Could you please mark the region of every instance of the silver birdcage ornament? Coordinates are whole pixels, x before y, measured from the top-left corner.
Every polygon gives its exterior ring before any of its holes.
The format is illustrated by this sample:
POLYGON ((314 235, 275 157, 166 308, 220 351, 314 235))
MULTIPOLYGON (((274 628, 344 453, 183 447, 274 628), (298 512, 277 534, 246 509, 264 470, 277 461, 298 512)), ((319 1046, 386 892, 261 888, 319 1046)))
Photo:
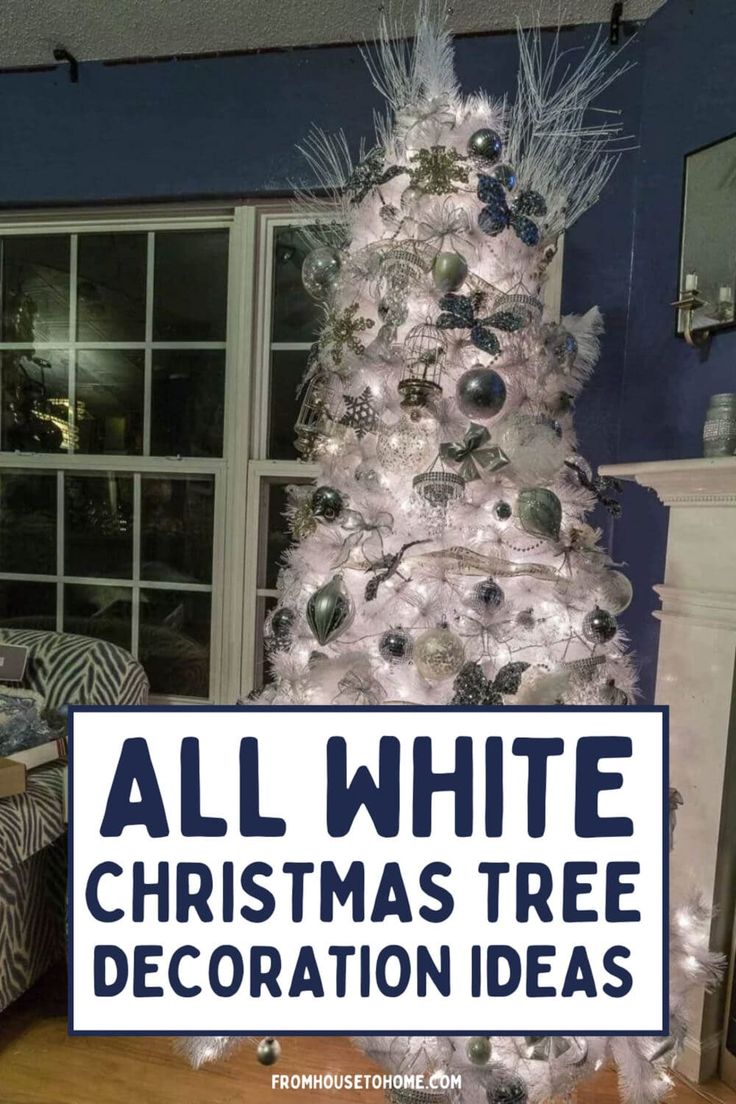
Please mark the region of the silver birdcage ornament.
POLYGON ((412 328, 407 335, 404 344, 404 354, 405 362, 398 388, 402 398, 401 405, 405 410, 419 412, 432 406, 442 395, 441 381, 447 342, 444 333, 437 327, 430 323, 423 323, 412 328))
POLYGON ((416 494, 432 507, 444 509, 451 502, 458 501, 464 497, 465 481, 460 475, 447 469, 438 455, 428 469, 413 478, 412 484, 416 494))
POLYGON ((320 446, 325 440, 333 419, 329 407, 329 389, 327 377, 321 374, 315 374, 306 385, 302 402, 294 428, 296 437, 295 444, 296 450, 305 461, 314 459, 320 446))
POLYGON ((379 284, 381 292, 381 304, 385 322, 397 328, 405 322, 407 315, 407 300, 412 288, 416 287, 428 270, 429 262, 426 252, 413 245, 408 245, 401 243, 382 253, 379 264, 379 284))

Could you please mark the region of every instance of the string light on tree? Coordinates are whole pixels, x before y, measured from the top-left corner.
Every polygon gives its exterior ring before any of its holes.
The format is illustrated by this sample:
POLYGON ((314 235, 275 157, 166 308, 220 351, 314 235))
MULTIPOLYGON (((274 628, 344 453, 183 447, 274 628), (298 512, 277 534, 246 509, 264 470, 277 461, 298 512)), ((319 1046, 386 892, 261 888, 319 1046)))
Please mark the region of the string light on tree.
MULTIPOLYGON (((601 38, 573 58, 554 36, 545 48, 537 32, 521 33, 518 88, 464 96, 453 72, 451 42, 442 18, 430 18, 428 2, 421 0, 415 49, 398 49, 386 19, 371 57, 371 71, 388 108, 357 161, 346 138, 315 131, 305 145, 316 196, 305 200, 304 217, 311 249, 304 263, 304 287, 322 306, 324 316, 297 429, 298 448, 320 466, 314 491, 294 490, 292 515, 299 518, 299 542, 288 550, 278 582, 279 601, 267 628, 273 679, 265 700, 286 705, 298 695, 312 704, 402 702, 488 708, 560 704, 620 705, 635 700, 637 678, 616 618, 631 603, 632 588, 584 517, 589 507, 611 497, 576 449, 574 403, 597 359, 603 320, 597 308, 551 325, 540 317, 547 273, 559 239, 600 196, 617 161, 620 118, 608 99, 610 84, 627 63, 601 38)), ((693 988, 712 981, 718 970, 706 941, 707 912, 693 902, 680 911, 670 937, 671 1048, 648 1055, 637 1038, 567 1040, 565 1049, 545 1038, 369 1037, 359 1044, 390 1072, 460 1072, 463 1085, 453 1104, 517 1104, 571 1096, 576 1082, 593 1068, 588 1053, 623 1068, 620 1084, 629 1104, 659 1104, 667 1082, 667 1066, 685 1038, 683 1009, 693 988)), ((195 1064, 222 1055, 230 1043, 194 1037, 185 1044, 195 1064)), ((275 1061, 278 1044, 269 1038, 259 1045, 260 1060, 275 1061)), ((415 1104, 446 1104, 440 1092, 415 1104)))

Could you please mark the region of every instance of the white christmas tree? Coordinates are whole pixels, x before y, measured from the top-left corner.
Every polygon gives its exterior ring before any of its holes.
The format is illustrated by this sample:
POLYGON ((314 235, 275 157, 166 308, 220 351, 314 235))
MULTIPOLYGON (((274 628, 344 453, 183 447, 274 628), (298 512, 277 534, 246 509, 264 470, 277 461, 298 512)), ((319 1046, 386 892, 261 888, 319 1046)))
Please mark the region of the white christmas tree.
MULTIPOLYGON (((557 322, 544 316, 544 282, 562 234, 595 202, 617 162, 618 115, 590 115, 591 104, 622 71, 614 52, 596 42, 572 64, 556 43, 545 57, 538 33, 520 34, 519 88, 512 104, 461 94, 454 75, 452 45, 442 18, 433 19, 422 5, 413 44, 407 45, 383 24, 377 48, 366 56, 376 85, 387 100, 388 114, 377 119, 375 145, 354 164, 345 137, 314 133, 305 149, 323 198, 306 197, 315 240, 302 268, 305 287, 324 304, 324 326, 312 353, 297 433, 302 453, 320 464, 318 488, 295 489, 289 518, 299 542, 288 555, 279 580, 279 603, 267 625, 273 680, 260 701, 303 704, 627 704, 634 696, 634 672, 616 616, 631 602, 631 585, 599 545, 599 534, 583 520, 597 500, 615 513, 610 484, 595 477, 575 446, 573 403, 595 363, 602 324, 598 309, 557 322)), ((392 1071, 463 1070, 463 1104, 521 1104, 566 1095, 577 1081, 613 1059, 619 1068, 622 1093, 629 1101, 655 1101, 670 1087, 666 1070, 685 1034, 684 1006, 690 988, 712 982, 717 970, 705 943, 706 913, 693 903, 674 912, 671 944, 672 1038, 364 1038, 358 1044, 392 1071)), ((220 1055, 230 1044, 227 1038, 190 1042, 195 1063, 220 1055)))

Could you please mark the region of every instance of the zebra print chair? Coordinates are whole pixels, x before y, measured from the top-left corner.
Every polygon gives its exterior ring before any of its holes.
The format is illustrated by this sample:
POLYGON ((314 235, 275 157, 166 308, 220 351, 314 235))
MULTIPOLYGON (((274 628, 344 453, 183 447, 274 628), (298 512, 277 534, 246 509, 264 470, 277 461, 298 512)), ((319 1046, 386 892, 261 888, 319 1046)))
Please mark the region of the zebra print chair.
MULTIPOLYGON (((61 953, 64 940, 64 907, 66 868, 62 792, 64 767, 56 762, 29 774, 26 794, 0 800, 0 1011, 27 989, 61 953)), ((24 685, 44 696, 48 711, 69 704, 137 704, 146 702, 149 687, 144 670, 126 650, 104 641, 70 634, 20 629, 0 629, 0 643, 27 645, 29 654, 24 685)))

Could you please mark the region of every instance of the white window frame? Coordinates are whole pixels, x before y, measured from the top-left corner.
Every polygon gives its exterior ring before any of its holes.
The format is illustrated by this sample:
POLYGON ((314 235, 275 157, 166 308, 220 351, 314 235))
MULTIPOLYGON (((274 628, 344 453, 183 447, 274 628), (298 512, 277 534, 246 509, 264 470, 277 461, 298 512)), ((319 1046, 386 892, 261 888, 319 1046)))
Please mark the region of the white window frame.
MULTIPOLYGON (((156 204, 73 211, 4 212, 0 217, 0 236, 58 233, 136 231, 149 233, 149 261, 151 265, 153 233, 158 230, 229 228, 230 235, 226 345, 224 443, 222 459, 70 454, 0 453, 0 470, 15 469, 97 473, 139 473, 134 482, 134 523, 140 519, 140 476, 147 474, 212 475, 215 480, 211 651, 209 700, 158 694, 153 700, 181 705, 201 701, 232 703, 252 690, 264 638, 258 615, 260 599, 277 593, 258 587, 259 562, 265 542, 264 487, 268 482, 304 482, 317 477, 318 465, 298 460, 275 460, 267 457, 272 350, 308 350, 310 343, 272 343, 274 233, 278 227, 305 225, 311 220, 294 212, 288 201, 269 201, 261 203, 156 204)), ((545 318, 560 319, 563 241, 549 267, 545 303, 545 318)), ((157 347, 220 348, 222 343, 156 343, 157 347)), ((150 332, 139 346, 144 350, 147 380, 151 373, 150 332)), ((147 442, 150 434, 150 389, 147 385, 144 433, 147 442)), ((178 589, 175 584, 145 582, 146 588, 178 589)), ((54 575, 32 577, 37 581, 58 581, 54 575)), ((114 580, 82 580, 110 584, 114 580)), ((63 343, 74 351, 75 341, 63 343)), ((57 527, 57 542, 64 537, 57 527)))
MULTIPOLYGON (((0 236, 114 232, 148 232, 149 268, 152 263, 153 233, 162 230, 228 229, 230 233, 226 346, 224 441, 222 458, 187 458, 94 454, 0 453, 0 470, 28 470, 89 473, 134 473, 134 525, 140 523, 140 476, 148 474, 171 475, 211 475, 215 482, 213 521, 213 565, 211 586, 190 584, 187 589, 212 592, 210 667, 210 695, 208 700, 158 694, 151 700, 178 703, 234 701, 240 694, 242 624, 236 612, 242 596, 245 549, 245 497, 243 473, 247 470, 249 451, 251 348, 254 288, 255 240, 255 209, 250 205, 205 204, 193 206, 149 206, 85 211, 4 213, 0 219, 0 236)), ((157 347, 222 348, 223 343, 157 343, 157 347)), ((139 346, 144 350, 146 375, 151 371, 150 332, 139 346)), ((150 387, 146 387, 145 435, 150 432, 150 387)), ((182 589, 173 584, 145 582, 146 589, 182 589)), ((35 576, 34 581, 58 582, 60 576, 35 576)), ((139 582, 139 564, 133 563, 133 583, 139 582)), ((70 333, 69 349, 91 343, 74 341, 70 333)), ((57 525, 57 542, 63 542, 63 525, 57 525)), ((111 585, 114 579, 86 580, 111 585)), ((19 575, 19 582, 30 577, 19 575)))

